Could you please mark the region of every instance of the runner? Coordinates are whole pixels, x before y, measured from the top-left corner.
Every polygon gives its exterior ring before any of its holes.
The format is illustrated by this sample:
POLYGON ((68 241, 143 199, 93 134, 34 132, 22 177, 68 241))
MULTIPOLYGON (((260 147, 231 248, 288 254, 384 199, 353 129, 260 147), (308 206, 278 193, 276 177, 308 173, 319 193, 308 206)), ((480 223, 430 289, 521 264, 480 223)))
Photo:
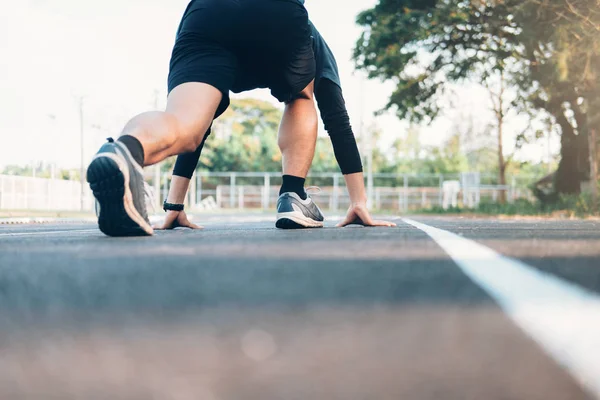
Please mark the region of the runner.
MULTIPOLYGON (((361 158, 351 126, 342 91, 337 64, 333 53, 312 22, 310 25, 316 62, 315 95, 325 127, 331 139, 335 155, 346 182, 351 201, 351 206, 344 221, 337 226, 344 226, 354 223, 370 226, 394 226, 394 224, 386 221, 376 221, 372 219, 366 206, 367 197, 365 188, 361 158)), ((276 226, 283 229, 323 227, 323 215, 304 189, 305 177, 284 176, 277 207, 278 211, 276 226)), ((192 177, 206 139, 210 133, 210 128, 203 142, 194 153, 180 155, 176 162, 169 194, 164 206, 167 215, 164 222, 155 229, 172 229, 177 227, 200 228, 190 222, 183 210, 183 203, 192 177)), ((258 83, 252 81, 243 67, 243 71, 233 90, 237 92, 263 87, 258 83)))
POLYGON ((297 0, 192 0, 185 11, 178 32, 171 59, 168 83, 169 93, 166 111, 144 113, 133 118, 125 127, 120 138, 116 142, 111 139, 101 148, 88 168, 87 179, 99 204, 99 228, 108 236, 137 236, 154 234, 148 219, 144 198, 143 167, 157 163, 170 156, 194 151, 198 148, 214 118, 222 113, 229 105, 229 91, 233 88, 242 64, 245 73, 254 72, 256 81, 264 83, 279 101, 286 103, 284 115, 279 134, 280 145, 283 153, 283 171, 290 181, 307 175, 313 157, 318 125, 313 95, 314 89, 315 64, 306 9, 297 0))

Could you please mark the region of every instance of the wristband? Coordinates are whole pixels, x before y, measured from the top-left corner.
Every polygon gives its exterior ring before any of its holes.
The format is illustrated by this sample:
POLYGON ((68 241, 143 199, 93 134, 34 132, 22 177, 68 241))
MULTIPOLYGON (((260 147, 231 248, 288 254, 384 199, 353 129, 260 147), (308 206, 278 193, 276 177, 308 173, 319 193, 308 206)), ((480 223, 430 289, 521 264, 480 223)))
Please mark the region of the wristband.
POLYGON ((184 205, 182 204, 176 204, 168 203, 165 199, 165 201, 163 204, 163 209, 165 212, 170 211, 175 211, 180 212, 184 210, 184 205))

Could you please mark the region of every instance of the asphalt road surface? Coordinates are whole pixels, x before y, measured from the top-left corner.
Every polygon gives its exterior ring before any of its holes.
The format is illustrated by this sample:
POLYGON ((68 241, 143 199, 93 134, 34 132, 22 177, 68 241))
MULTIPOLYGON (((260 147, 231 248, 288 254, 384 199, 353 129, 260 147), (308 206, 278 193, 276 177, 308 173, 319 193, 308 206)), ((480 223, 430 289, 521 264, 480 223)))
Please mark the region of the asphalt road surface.
POLYGON ((334 228, 331 220, 323 230, 277 231, 272 221, 258 216, 210 217, 203 231, 179 230, 159 233, 153 238, 116 239, 105 237, 91 224, 0 226, 0 400, 27 399, 306 400, 311 399, 338 400, 470 400, 563 400, 600 398, 600 223, 591 221, 507 221, 421 217, 404 220, 397 216, 395 229, 334 228))

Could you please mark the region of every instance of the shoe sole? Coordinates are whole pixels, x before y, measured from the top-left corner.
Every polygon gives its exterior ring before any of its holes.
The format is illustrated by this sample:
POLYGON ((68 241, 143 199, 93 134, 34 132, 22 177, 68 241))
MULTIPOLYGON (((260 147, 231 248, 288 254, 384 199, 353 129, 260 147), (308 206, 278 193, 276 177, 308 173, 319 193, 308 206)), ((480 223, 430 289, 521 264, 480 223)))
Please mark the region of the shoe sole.
POLYGON ((300 229, 319 228, 323 228, 325 224, 321 221, 317 221, 312 219, 305 216, 300 212, 288 212, 284 213, 278 213, 277 216, 276 227, 280 229, 300 229))
POLYGON ((153 235, 153 229, 138 212, 133 203, 133 197, 129 185, 129 172, 127 167, 119 157, 110 153, 97 155, 90 165, 87 172, 87 180, 99 205, 98 221, 100 230, 106 235, 114 237, 147 236, 153 235))

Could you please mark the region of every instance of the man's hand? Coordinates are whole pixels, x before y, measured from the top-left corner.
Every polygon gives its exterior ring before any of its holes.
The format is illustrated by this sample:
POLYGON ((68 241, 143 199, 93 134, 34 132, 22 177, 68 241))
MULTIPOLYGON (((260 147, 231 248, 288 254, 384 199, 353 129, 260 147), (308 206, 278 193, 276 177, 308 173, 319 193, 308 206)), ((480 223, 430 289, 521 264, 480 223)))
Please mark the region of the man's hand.
POLYGON ((190 222, 187 216, 184 211, 168 211, 165 220, 162 224, 156 225, 153 228, 156 230, 169 230, 174 229, 180 227, 194 229, 203 229, 203 227, 194 224, 190 222))
POLYGON ((366 204, 362 203, 352 204, 348 211, 346 217, 343 222, 339 223, 336 227, 344 227, 352 224, 356 224, 364 226, 377 227, 395 227, 397 224, 387 221, 377 220, 373 220, 366 206, 366 204))

